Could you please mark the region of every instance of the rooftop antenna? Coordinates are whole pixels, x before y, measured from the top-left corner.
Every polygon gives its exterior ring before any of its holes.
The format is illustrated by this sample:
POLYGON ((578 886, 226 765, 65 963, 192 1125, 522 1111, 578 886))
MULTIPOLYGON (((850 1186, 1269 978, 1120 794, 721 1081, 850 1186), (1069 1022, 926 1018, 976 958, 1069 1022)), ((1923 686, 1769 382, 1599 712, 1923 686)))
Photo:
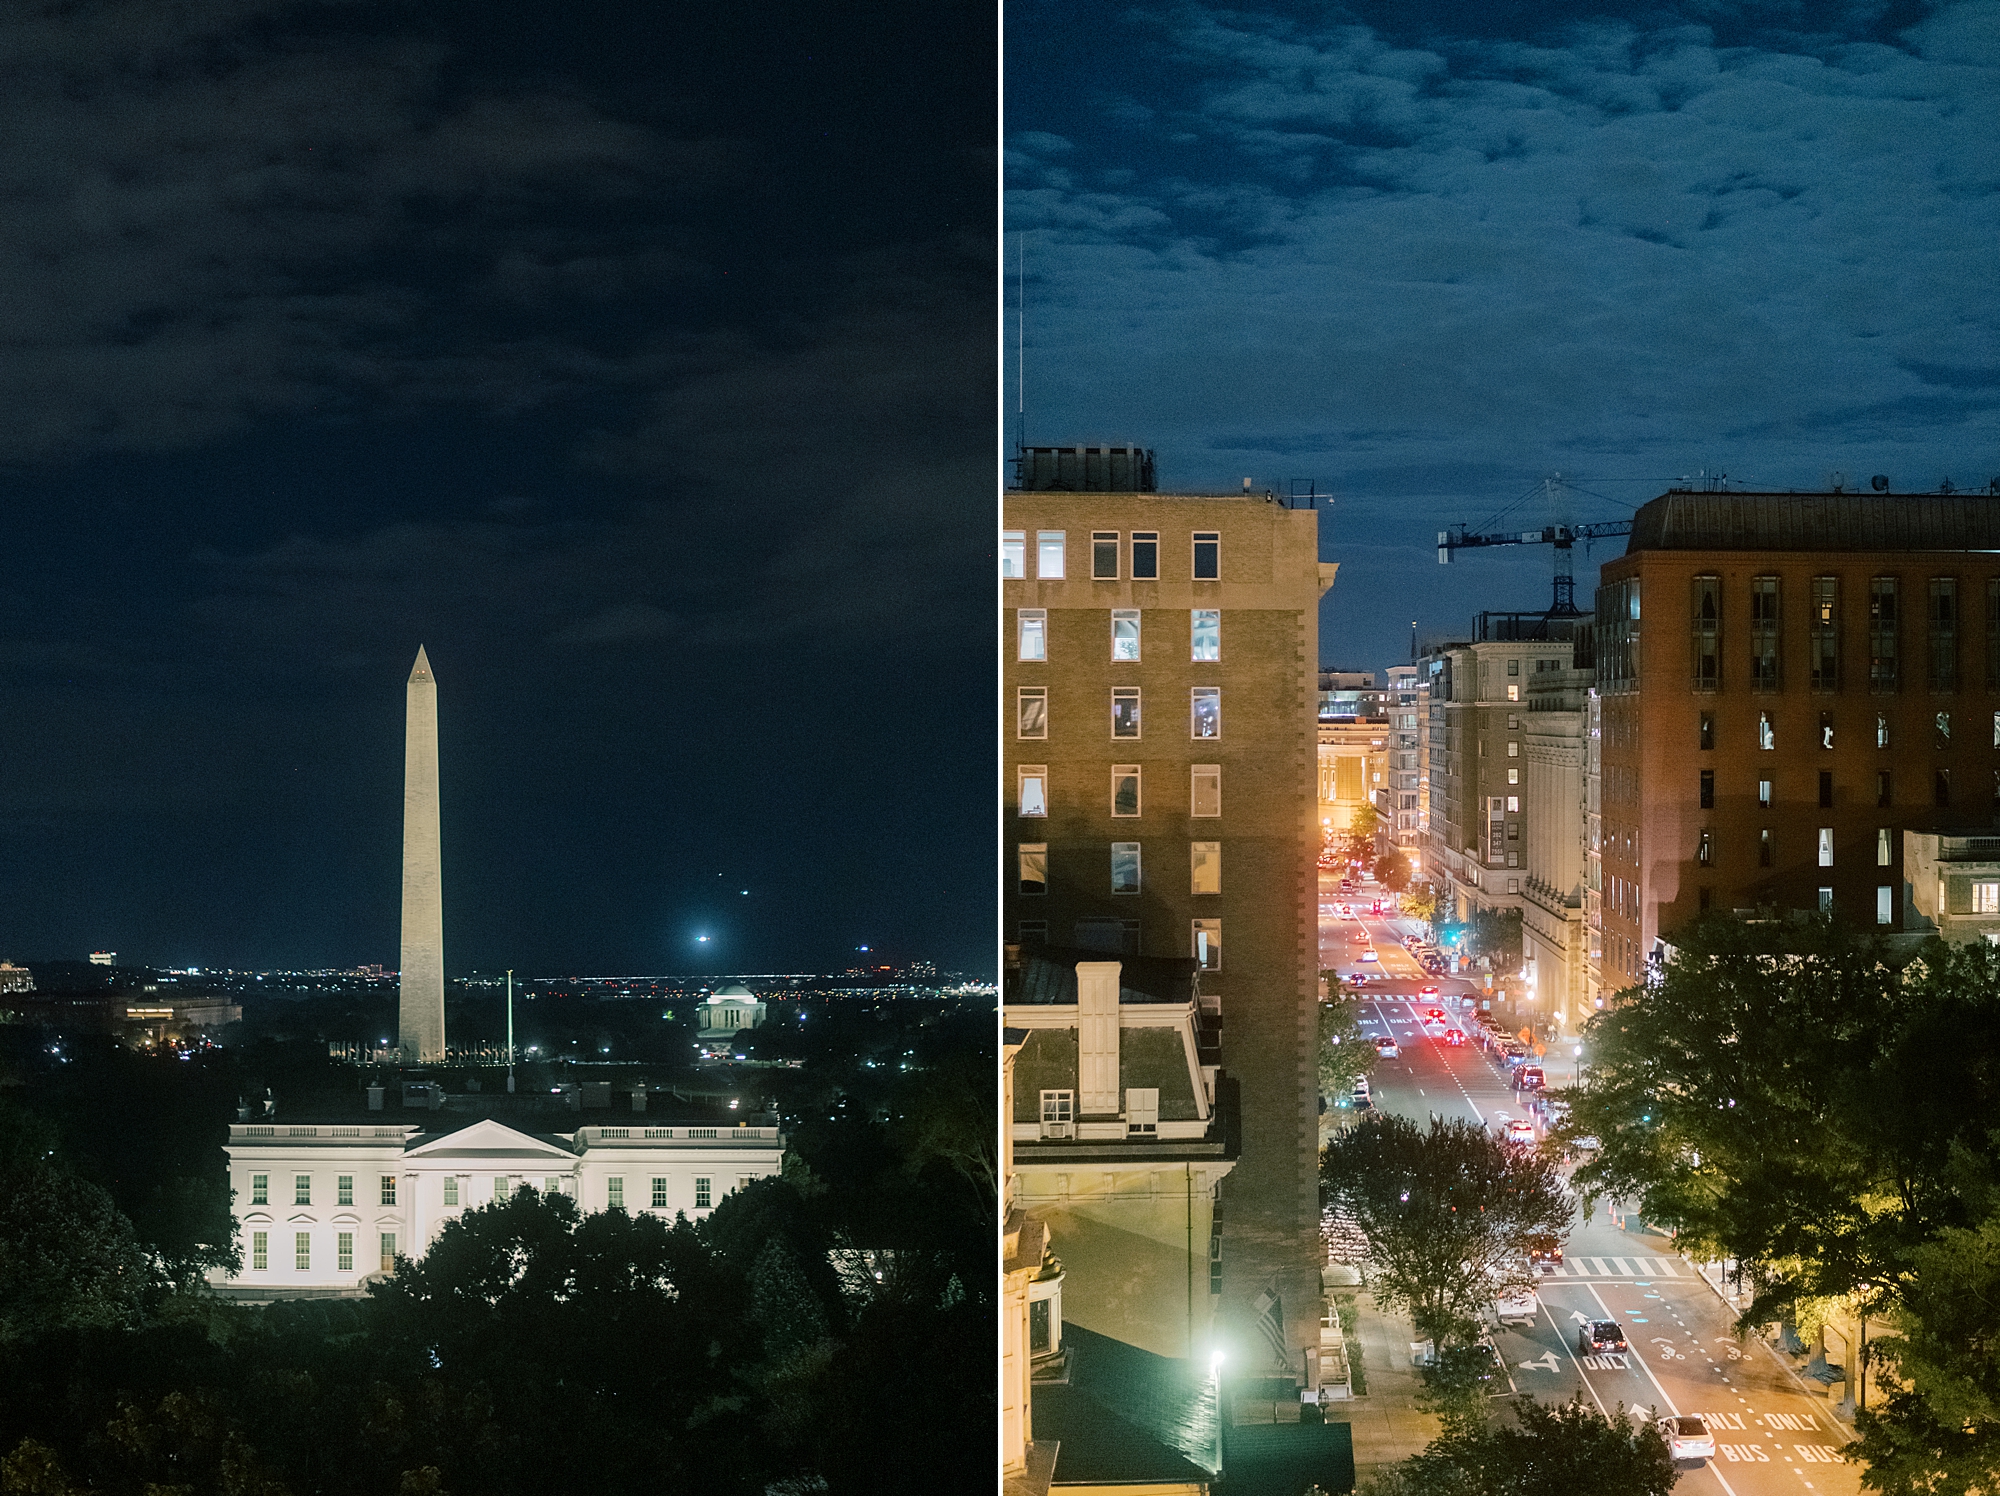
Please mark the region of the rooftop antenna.
POLYGON ((1025 336, 1024 331, 1025 309, 1025 229, 1020 234, 1017 245, 1017 449, 1025 458, 1025 379, 1024 358, 1025 336))
POLYGON ((1418 659, 1418 635, 1417 620, 1413 619, 1411 625, 1411 661, 1414 665, 1418 659))
POLYGON ((507 1078, 507 1090, 510 1095, 515 1091, 513 1012, 513 968, 507 970, 506 1042, 508 1071, 507 1078))

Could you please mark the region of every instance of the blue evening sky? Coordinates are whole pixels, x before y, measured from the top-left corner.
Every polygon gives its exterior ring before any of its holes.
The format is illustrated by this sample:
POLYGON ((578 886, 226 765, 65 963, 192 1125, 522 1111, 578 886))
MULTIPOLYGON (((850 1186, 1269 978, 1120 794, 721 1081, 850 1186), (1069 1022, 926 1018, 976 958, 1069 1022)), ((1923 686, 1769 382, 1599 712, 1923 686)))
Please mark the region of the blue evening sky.
MULTIPOLYGON (((1427 638, 1461 634, 1472 611, 1546 606, 1550 557, 1545 547, 1470 553, 1448 572, 1435 565, 1435 531, 1509 511, 1505 528, 1547 521, 1537 484, 1552 472, 1574 480, 1573 519, 1617 519, 1684 475, 1723 471, 1734 485, 1808 489, 1887 473, 1898 490, 1982 484, 2000 474, 1994 254, 2000 161, 2000 4, 1384 4, 1320 7, 1011 3, 1006 17, 1007 300, 1011 319, 1025 257, 1026 431, 1031 441, 1137 440, 1158 450, 1163 488, 1272 486, 1310 477, 1339 496, 1322 527, 1323 554, 1344 566, 1323 610, 1322 659, 1372 669, 1407 658, 1412 618, 1427 638)), ((1586 604, 1595 567, 1578 554, 1579 594, 1586 604)))

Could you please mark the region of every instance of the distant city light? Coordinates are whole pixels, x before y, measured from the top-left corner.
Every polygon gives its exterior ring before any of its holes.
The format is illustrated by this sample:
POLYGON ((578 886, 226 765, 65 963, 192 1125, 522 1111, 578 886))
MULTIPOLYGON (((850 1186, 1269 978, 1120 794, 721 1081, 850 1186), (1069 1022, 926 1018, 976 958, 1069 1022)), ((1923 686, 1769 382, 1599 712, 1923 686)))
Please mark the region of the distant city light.
POLYGON ((696 937, 698 943, 707 943, 710 937, 704 933, 696 937))

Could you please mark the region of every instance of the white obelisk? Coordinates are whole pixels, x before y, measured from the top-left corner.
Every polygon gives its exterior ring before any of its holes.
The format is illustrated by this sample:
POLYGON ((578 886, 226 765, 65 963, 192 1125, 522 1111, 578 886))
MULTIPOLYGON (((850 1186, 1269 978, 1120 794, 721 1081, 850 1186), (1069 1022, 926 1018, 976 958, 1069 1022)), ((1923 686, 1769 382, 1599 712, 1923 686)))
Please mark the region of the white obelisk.
POLYGON ((399 1014, 399 1042, 404 1063, 433 1063, 445 1059, 445 1035, 437 712, 436 683, 421 645, 407 687, 405 789, 399 1014))

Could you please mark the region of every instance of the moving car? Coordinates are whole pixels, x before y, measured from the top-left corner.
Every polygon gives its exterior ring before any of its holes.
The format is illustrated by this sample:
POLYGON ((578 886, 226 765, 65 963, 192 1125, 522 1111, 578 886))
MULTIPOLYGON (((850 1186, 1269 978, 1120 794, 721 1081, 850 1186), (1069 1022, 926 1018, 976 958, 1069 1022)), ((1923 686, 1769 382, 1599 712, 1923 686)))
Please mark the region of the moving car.
POLYGON ((1439 992, 1439 987, 1433 984, 1424 986, 1421 990, 1420 996, 1436 996, 1439 992))
POLYGON ((1562 1266, 1564 1259, 1564 1252, 1561 1240, 1552 1234, 1531 1235, 1527 1241, 1528 1257, 1531 1267, 1537 1270, 1562 1266))
POLYGON ((1361 953, 1357 959, 1364 962, 1372 962, 1380 960, 1377 953, 1371 949, 1361 953))
POLYGON ((1396 1042, 1392 1037, 1384 1035, 1376 1038, 1373 1042, 1379 1058, 1390 1059, 1400 1058, 1400 1051, 1396 1042))
POLYGON ((1628 1345, 1621 1327, 1617 1322, 1606 1320, 1590 1320, 1578 1329, 1578 1349, 1585 1354, 1596 1354, 1627 1351, 1628 1345))
POLYGON ((1463 1031, 1457 1028, 1447 1028, 1443 1036, 1445 1043, 1452 1047, 1462 1047, 1466 1041, 1463 1031))
POLYGON ((1679 1416, 1659 1419, 1656 1427, 1668 1445, 1670 1456, 1674 1461, 1713 1459, 1716 1454, 1715 1440, 1703 1419, 1697 1416, 1679 1416))
POLYGON ((1514 1084, 1517 1089, 1526 1092, 1544 1090, 1546 1085, 1544 1071, 1541 1066, 1524 1064, 1515 1073, 1514 1084))

